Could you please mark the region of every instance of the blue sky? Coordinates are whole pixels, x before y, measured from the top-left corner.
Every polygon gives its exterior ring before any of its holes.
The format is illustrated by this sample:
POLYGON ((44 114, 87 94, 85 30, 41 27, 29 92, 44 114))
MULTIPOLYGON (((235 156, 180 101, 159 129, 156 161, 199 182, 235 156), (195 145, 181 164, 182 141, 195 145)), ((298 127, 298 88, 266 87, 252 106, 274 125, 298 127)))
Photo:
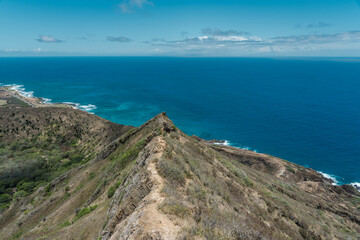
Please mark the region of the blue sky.
POLYGON ((360 57, 360 0, 190 0, 50 0, 0 0, 0 56, 154 56, 301 56, 343 56, 360 57))

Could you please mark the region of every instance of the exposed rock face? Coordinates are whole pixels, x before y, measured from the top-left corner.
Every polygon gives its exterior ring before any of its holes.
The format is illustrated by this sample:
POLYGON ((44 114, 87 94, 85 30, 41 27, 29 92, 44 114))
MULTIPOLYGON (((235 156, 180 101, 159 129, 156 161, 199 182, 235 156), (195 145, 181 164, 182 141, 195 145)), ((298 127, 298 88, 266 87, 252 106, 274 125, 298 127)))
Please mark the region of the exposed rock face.
MULTIPOLYGON (((46 187, 40 187, 30 195, 12 202, 9 208, 3 211, 0 220, 0 239, 10 239, 17 234, 25 239, 136 239, 149 240, 172 239, 358 239, 360 231, 360 194, 351 186, 333 186, 330 182, 315 171, 268 155, 214 144, 196 137, 189 137, 176 128, 163 112, 140 127, 134 128, 108 123, 97 127, 98 117, 75 110, 50 108, 39 112, 26 112, 24 120, 40 119, 46 113, 56 114, 55 120, 59 121, 60 116, 81 115, 81 121, 75 121, 73 117, 62 117, 60 129, 81 129, 81 135, 88 143, 83 147, 83 151, 92 151, 85 146, 92 146, 96 153, 91 160, 74 168, 52 181, 50 192, 46 193, 46 187)), ((50 118, 49 122, 43 120, 28 132, 47 130, 54 122, 50 118)), ((8 130, 4 136, 8 139, 15 139, 23 135, 22 131, 8 130)), ((12 125, 16 118, 10 118, 6 130, 12 125)), ((0 112, 0 116, 7 116, 8 112, 0 112)), ((21 115, 22 109, 17 109, 21 115)))

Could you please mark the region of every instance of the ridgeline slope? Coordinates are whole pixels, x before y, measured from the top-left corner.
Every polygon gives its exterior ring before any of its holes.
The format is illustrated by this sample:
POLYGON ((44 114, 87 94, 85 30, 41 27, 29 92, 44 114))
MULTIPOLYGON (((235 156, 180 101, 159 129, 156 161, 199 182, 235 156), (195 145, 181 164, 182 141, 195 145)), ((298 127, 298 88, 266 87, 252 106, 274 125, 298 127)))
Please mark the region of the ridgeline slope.
POLYGON ((360 194, 350 185, 336 186, 315 171, 272 156, 230 147, 215 145, 199 138, 186 135, 174 125, 164 112, 137 128, 116 124, 79 110, 68 108, 45 107, 41 108, 0 108, 1 138, 0 170, 1 192, 0 239, 167 239, 360 239, 360 194))

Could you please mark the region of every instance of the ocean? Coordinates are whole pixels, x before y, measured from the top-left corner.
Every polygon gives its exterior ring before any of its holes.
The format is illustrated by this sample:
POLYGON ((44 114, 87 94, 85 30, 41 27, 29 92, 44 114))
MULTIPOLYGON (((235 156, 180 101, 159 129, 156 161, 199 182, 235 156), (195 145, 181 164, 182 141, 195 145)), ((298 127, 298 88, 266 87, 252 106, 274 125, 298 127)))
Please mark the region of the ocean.
POLYGON ((321 58, 287 59, 237 58, 173 58, 151 57, 55 57, 51 58, 0 58, 0 84, 15 84, 25 94, 46 98, 47 102, 73 102, 80 109, 93 113, 114 122, 128 125, 139 126, 157 114, 164 111, 182 131, 190 135, 196 135, 202 138, 226 140, 226 144, 276 156, 316 170, 336 180, 338 184, 360 182, 360 59, 321 58))

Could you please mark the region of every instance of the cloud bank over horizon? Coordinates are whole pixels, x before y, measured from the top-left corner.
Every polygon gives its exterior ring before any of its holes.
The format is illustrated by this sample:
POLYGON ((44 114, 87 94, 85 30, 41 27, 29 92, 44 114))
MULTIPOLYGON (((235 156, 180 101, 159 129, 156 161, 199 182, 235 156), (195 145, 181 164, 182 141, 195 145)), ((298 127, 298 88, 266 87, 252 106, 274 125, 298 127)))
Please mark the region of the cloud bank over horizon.
POLYGON ((299 35, 281 36, 269 38, 263 38, 250 34, 252 33, 233 30, 228 30, 224 31, 219 29, 208 29, 210 28, 201 30, 203 35, 200 36, 190 37, 178 40, 160 42, 149 42, 154 46, 159 48, 164 47, 176 49, 180 51, 189 53, 193 52, 212 55, 221 55, 221 51, 227 54, 230 50, 237 55, 248 54, 288 53, 290 54, 298 52, 315 52, 321 50, 335 50, 351 48, 355 46, 360 47, 360 31, 352 31, 330 34, 315 33, 313 34, 299 35))
POLYGON ((59 0, 39 0, 32 4, 26 0, 0 1, 0 22, 7 23, 0 25, 0 56, 26 55, 43 56, 165 56, 235 57, 240 56, 341 56, 360 57, 360 30, 359 26, 360 0, 315 1, 311 0, 294 1, 272 0, 212 0, 208 1, 198 0, 108 0, 69 1, 59 0), (32 51, 39 48, 42 51, 32 51))

